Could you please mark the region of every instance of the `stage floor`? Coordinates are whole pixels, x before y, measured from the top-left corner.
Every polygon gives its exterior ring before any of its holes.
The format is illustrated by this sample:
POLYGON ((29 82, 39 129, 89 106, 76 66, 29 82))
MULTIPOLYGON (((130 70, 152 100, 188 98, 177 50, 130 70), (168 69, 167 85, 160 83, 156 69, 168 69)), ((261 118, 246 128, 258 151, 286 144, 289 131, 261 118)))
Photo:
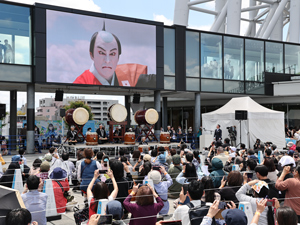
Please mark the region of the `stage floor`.
MULTIPOLYGON (((90 148, 94 150, 109 149, 114 149, 114 154, 116 157, 119 149, 120 148, 133 148, 134 150, 138 148, 139 144, 137 143, 135 143, 135 145, 122 144, 124 143, 116 144, 109 143, 107 144, 90 145, 82 144, 78 144, 74 145, 64 144, 62 145, 67 149, 69 149, 69 152, 74 154, 75 159, 76 157, 77 150, 81 149, 90 148)), ((148 145, 153 147, 156 148, 160 145, 167 145, 171 148, 177 148, 177 147, 179 143, 175 142, 174 142, 167 144, 163 144, 156 142, 149 142, 148 145)), ((56 144, 53 146, 59 147, 60 145, 61 144, 56 144)), ((190 143, 186 143, 189 149, 190 147, 190 143)))

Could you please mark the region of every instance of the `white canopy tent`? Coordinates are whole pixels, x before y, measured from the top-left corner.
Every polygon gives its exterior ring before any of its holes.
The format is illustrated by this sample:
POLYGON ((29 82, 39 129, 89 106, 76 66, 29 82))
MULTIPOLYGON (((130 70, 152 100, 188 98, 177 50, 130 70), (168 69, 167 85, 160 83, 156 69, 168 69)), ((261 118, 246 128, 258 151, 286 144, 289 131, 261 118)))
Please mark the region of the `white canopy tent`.
POLYGON ((277 111, 266 108, 257 103, 249 97, 241 97, 237 98, 232 98, 227 104, 220 108, 212 112, 202 114, 202 127, 206 130, 215 130, 217 124, 220 124, 222 131, 222 136, 223 140, 228 137, 228 131, 225 127, 236 126, 237 130, 237 137, 236 144, 240 143, 240 133, 241 135, 241 142, 245 144, 248 148, 252 148, 257 138, 258 138, 263 142, 271 142, 277 145, 277 148, 281 148, 285 147, 284 119, 284 112, 277 111), (248 120, 240 121, 235 120, 235 110, 244 110, 248 111, 248 120), (240 124, 241 128, 242 132, 240 132, 240 124))

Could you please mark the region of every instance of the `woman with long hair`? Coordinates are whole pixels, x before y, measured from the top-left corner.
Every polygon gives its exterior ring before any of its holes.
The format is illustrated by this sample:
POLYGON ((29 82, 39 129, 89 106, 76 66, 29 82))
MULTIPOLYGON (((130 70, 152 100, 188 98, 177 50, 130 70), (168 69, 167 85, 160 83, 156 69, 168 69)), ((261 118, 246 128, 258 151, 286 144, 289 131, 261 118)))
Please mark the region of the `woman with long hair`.
POLYGON ((40 171, 40 165, 42 164, 42 160, 38 158, 39 159, 35 159, 33 163, 31 169, 30 167, 29 175, 37 175, 40 171))
POLYGON ((148 225, 152 224, 155 225, 157 220, 157 214, 160 212, 164 205, 163 202, 152 187, 148 184, 147 186, 141 186, 139 189, 137 184, 135 187, 134 185, 132 191, 127 197, 124 201, 123 205, 131 214, 131 219, 129 225, 138 225, 143 224, 148 225), (131 203, 130 201, 133 195, 135 195, 136 193, 136 203, 131 203), (154 203, 154 198, 156 199, 157 203, 154 203))
POLYGON ((238 201, 235 194, 240 188, 243 183, 243 177, 239 171, 232 171, 228 174, 226 182, 225 178, 224 176, 221 182, 221 186, 219 188, 219 193, 221 197, 221 200, 232 201, 235 203, 238 203, 238 201))
POLYGON ((295 177, 284 180, 285 176, 290 172, 290 166, 285 166, 281 174, 281 175, 276 182, 276 183, 275 187, 280 191, 286 191, 285 194, 284 206, 288 206, 295 210, 296 213, 298 217, 298 224, 300 221, 300 208, 299 201, 298 197, 300 196, 300 165, 298 165, 294 171, 293 173, 295 177))
POLYGON ((267 178, 274 182, 278 181, 277 180, 277 176, 278 172, 276 169, 274 161, 272 158, 266 158, 263 163, 263 165, 265 165, 268 169, 268 173, 267 178))
POLYGON ((189 183, 193 180, 198 180, 198 177, 195 166, 193 163, 189 163, 185 165, 184 164, 182 172, 176 177, 176 181, 181 184, 185 184, 189 183))
POLYGON ((101 181, 100 182, 96 182, 100 174, 99 175, 99 170, 95 170, 94 172, 94 176, 89 185, 87 189, 87 197, 89 205, 89 219, 92 215, 97 214, 98 208, 99 203, 98 205, 99 200, 104 199, 108 199, 108 201, 111 201, 115 199, 118 193, 118 187, 115 179, 111 170, 108 171, 107 174, 110 178, 112 181, 114 189, 111 194, 108 188, 107 184, 101 181))
POLYGON ((201 180, 202 184, 203 182, 204 188, 204 194, 201 199, 201 201, 205 202, 209 202, 212 203, 216 200, 220 201, 219 200, 221 199, 220 195, 214 188, 213 182, 211 177, 207 176, 203 177, 201 180))

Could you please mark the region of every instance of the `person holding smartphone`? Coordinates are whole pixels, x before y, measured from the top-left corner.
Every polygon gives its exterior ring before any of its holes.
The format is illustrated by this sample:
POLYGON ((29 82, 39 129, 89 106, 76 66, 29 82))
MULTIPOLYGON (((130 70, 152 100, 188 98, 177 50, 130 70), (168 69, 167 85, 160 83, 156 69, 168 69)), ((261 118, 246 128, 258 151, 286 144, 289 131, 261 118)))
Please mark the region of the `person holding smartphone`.
POLYGON ((115 199, 118 193, 118 186, 115 179, 112 171, 110 170, 106 173, 110 178, 113 184, 114 190, 110 193, 107 184, 101 181, 100 182, 96 182, 100 174, 99 175, 99 170, 95 170, 94 172, 94 176, 89 185, 87 189, 87 196, 89 207, 89 218, 93 215, 97 213, 98 209, 98 202, 102 199, 108 199, 108 201, 111 201, 115 199))

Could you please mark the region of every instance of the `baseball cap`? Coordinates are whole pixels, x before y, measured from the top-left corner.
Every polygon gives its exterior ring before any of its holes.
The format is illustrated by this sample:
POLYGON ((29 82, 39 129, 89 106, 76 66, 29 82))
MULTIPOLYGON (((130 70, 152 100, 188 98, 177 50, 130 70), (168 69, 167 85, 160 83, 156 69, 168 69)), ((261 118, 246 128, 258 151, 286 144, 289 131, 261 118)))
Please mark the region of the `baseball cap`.
POLYGON ((221 215, 225 220, 226 225, 247 225, 247 219, 246 215, 243 210, 237 209, 227 209, 223 211, 222 211, 221 215))
POLYGON ((153 171, 149 172, 148 177, 150 179, 152 179, 154 184, 156 184, 160 183, 161 179, 161 175, 160 172, 159 172, 155 170, 151 170, 153 171))

